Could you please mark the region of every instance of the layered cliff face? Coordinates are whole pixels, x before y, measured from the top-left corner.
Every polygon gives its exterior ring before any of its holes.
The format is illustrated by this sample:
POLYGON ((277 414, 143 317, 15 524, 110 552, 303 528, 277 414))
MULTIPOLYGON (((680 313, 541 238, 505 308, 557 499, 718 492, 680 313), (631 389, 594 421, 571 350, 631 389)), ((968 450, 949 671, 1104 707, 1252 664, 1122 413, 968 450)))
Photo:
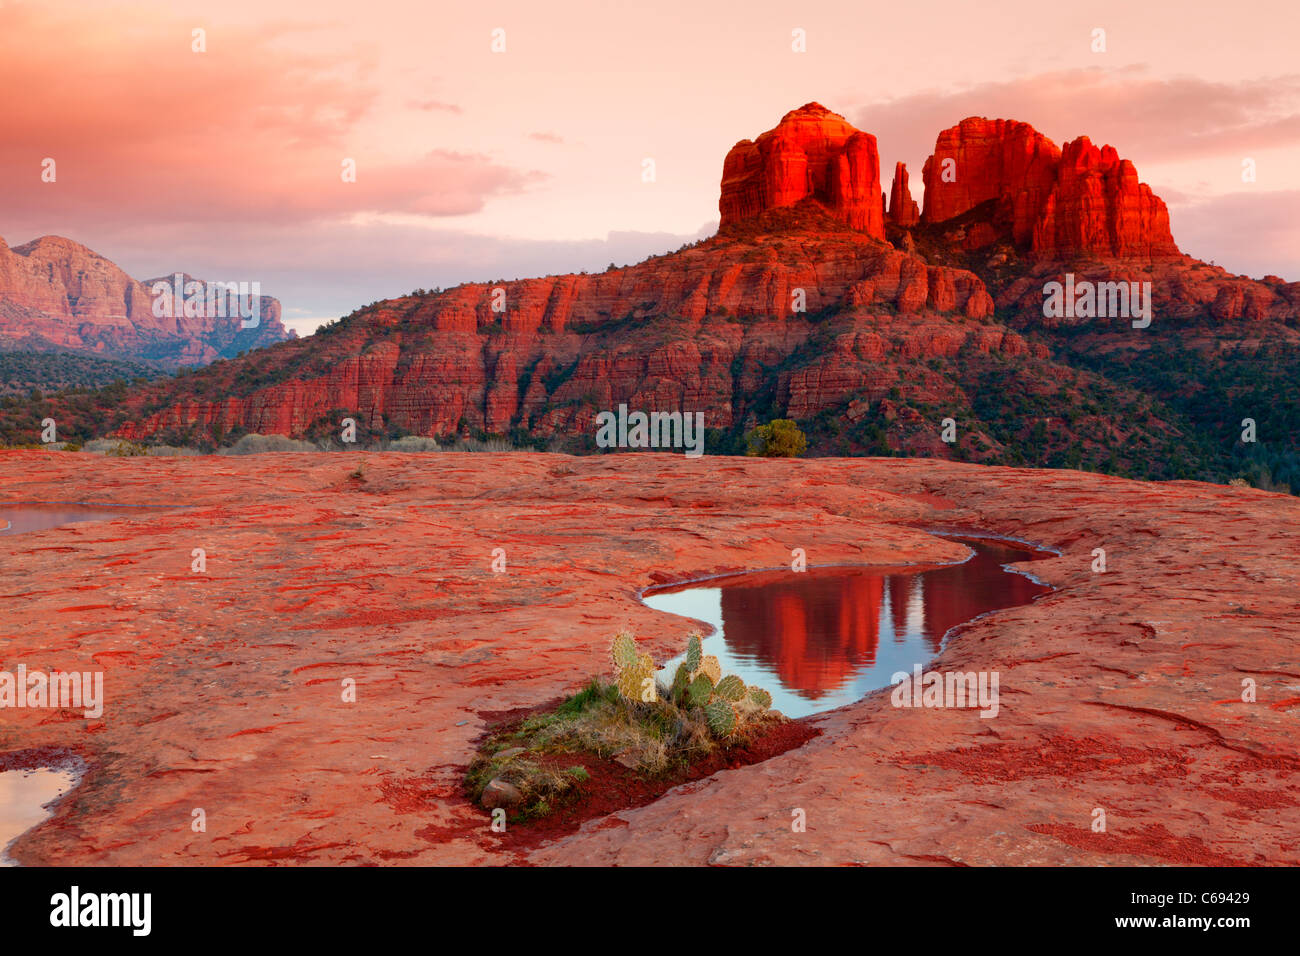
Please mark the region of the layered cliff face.
MULTIPOLYGON (((201 365, 223 356, 285 340, 291 336, 280 322, 280 303, 270 296, 261 296, 258 326, 244 329, 239 314, 207 315, 207 310, 191 309, 189 315, 182 303, 158 316, 155 312, 154 281, 173 282, 173 276, 138 283, 111 261, 82 245, 61 237, 47 236, 11 249, 0 238, 0 347, 37 351, 52 348, 81 350, 117 358, 147 359, 166 365, 201 365)), ((192 276, 183 275, 183 282, 194 281, 192 276)))
POLYGON ((925 206, 921 219, 928 224, 940 224, 968 213, 987 202, 991 208, 985 221, 967 231, 964 241, 966 249, 980 248, 1005 235, 1033 259, 1059 261, 1086 256, 1121 259, 1155 259, 1179 256, 1164 203, 1139 178, 1131 162, 1121 159, 1111 145, 1098 150, 1085 136, 1069 142, 1063 150, 1024 122, 969 118, 939 134, 934 152, 924 165, 925 206))
POLYGON ((775 128, 762 134, 754 141, 742 140, 729 151, 724 162, 719 209, 723 228, 768 210, 791 206, 807 198, 821 202, 836 218, 856 230, 884 239, 879 160, 875 137, 854 128, 844 118, 815 102, 786 114, 775 128))
POLYGON ((896 366, 969 348, 984 353, 1029 354, 1022 337, 988 322, 994 304, 981 279, 965 270, 937 266, 839 224, 827 214, 818 222, 822 240, 812 246, 790 241, 780 209, 758 219, 773 230, 767 238, 738 240, 720 236, 676 254, 604 273, 461 286, 439 294, 391 300, 311 339, 261 351, 238 363, 220 363, 179 388, 173 382, 137 395, 127 407, 136 419, 121 430, 133 438, 192 427, 205 434, 250 431, 302 434, 336 408, 356 409, 368 426, 443 436, 468 431, 568 436, 588 432, 592 412, 625 403, 636 409, 704 411, 707 427, 725 429, 741 423, 772 397, 794 414, 811 415, 905 383, 896 366), (492 311, 496 288, 503 289, 505 312, 492 311))

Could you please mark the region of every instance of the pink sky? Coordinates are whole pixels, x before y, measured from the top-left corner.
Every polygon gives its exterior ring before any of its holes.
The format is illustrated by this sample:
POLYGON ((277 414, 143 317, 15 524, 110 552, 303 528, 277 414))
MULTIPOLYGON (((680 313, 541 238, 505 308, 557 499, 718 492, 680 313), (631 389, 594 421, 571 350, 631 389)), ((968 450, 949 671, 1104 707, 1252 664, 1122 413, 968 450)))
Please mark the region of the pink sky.
POLYGON ((1246 274, 1300 278, 1300 74, 1293 47, 1300 19, 1292 3, 1090 3, 1075 10, 1057 4, 682 2, 421 3, 247 0, 99 3, 13 0, 0 6, 0 79, 6 91, 5 135, 0 143, 0 235, 13 246, 51 232, 85 243, 141 278, 182 269, 207 278, 258 280, 301 328, 412 288, 603 267, 667 250, 715 230, 721 162, 731 144, 769 129, 787 111, 815 99, 878 137, 884 170, 907 161, 918 200, 921 166, 940 130, 971 114, 1028 121, 1059 143, 1081 134, 1114 145, 1169 204, 1175 237, 1185 251, 1246 274), (39 181, 44 157, 57 160, 57 183, 39 181), (342 159, 356 159, 357 183, 340 181, 342 159), (1256 160, 1258 182, 1242 183, 1241 162, 1256 160), (207 53, 191 52, 194 28, 206 30, 207 53), (1093 28, 1106 30, 1107 52, 1091 51, 1093 28), (806 30, 807 53, 790 49, 794 29, 806 30), (492 30, 505 29, 506 52, 492 53, 492 30), (656 182, 641 182, 644 158, 655 159, 656 182))

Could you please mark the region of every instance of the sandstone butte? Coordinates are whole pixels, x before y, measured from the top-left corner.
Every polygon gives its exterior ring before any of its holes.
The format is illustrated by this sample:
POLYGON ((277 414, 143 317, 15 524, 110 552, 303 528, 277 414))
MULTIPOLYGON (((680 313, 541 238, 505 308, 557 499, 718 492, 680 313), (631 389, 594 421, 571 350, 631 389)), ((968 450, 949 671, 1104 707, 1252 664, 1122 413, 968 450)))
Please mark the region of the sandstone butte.
MULTIPOLYGON (((203 365, 219 357, 286 340, 293 335, 282 326, 280 302, 263 294, 259 326, 243 330, 239 316, 185 316, 179 307, 174 316, 154 316, 152 288, 154 281, 172 282, 172 275, 137 282, 111 261, 80 244, 58 236, 45 236, 12 249, 0 238, 0 348, 40 350, 62 348, 86 351, 110 357, 152 359, 168 365, 203 365)), ((184 282, 195 278, 183 272, 184 282)))
POLYGON ((10 852, 22 864, 1083 864, 1300 864, 1300 781, 1294 734, 1299 705, 1300 500, 1285 495, 1187 482, 1148 484, 1090 474, 899 459, 766 460, 642 454, 576 457, 546 454, 367 455, 365 483, 350 480, 355 454, 123 459, 0 450, 0 496, 5 502, 78 498, 163 509, 6 538, 0 556, 6 618, 6 662, 104 671, 106 704, 100 720, 71 711, 0 710, 0 767, 43 765, 79 755, 87 772, 47 821, 18 840, 10 852), (972 710, 894 709, 887 689, 810 720, 821 735, 765 762, 719 772, 541 845, 519 827, 499 835, 458 790, 462 773, 493 714, 550 703, 605 669, 610 634, 630 627, 660 662, 677 653, 688 624, 640 604, 640 588, 718 571, 786 567, 793 547, 805 548, 810 564, 958 561, 966 549, 922 530, 954 527, 1000 531, 1061 551, 1032 569, 1056 590, 1035 602, 981 618, 959 630, 930 667, 1000 672, 1000 715, 988 721, 972 710), (492 549, 505 548, 508 572, 491 574, 492 549), (190 573, 193 548, 206 550, 207 573, 190 573), (193 807, 205 808, 207 832, 192 832, 193 807), (807 832, 791 832, 794 807, 806 810, 807 832), (344 678, 357 681, 356 703, 341 701, 344 678), (1096 547, 1107 550, 1107 572, 1092 573, 1096 547), (1095 807, 1106 810, 1106 832, 1092 832, 1095 807), (1242 702, 1244 680, 1257 683, 1257 702, 1242 702))
MULTIPOLYGON (((1073 373, 1029 334, 1060 321, 1043 319, 1043 285, 1072 270, 1080 279, 1152 282, 1159 323, 1146 340, 1102 326, 1095 330, 1099 349, 1136 348, 1191 327, 1211 352, 1224 340, 1299 342, 1300 284, 1272 276, 1254 281, 1178 253, 1164 205, 1110 146, 1098 150, 1082 137, 1061 150, 1024 123, 971 118, 941 133, 925 169, 924 210, 916 211, 903 165, 896 166, 888 208, 881 187, 875 139, 815 102, 787 114, 775 128, 731 148, 722 167, 719 234, 673 253, 598 274, 549 276, 398 297, 363 309, 309 340, 282 343, 186 377, 133 390, 115 411, 117 433, 127 438, 228 434, 234 429, 299 436, 343 408, 374 429, 437 436, 524 433, 539 440, 584 432, 595 410, 618 407, 704 410, 708 427, 732 430, 773 412, 803 420, 825 413, 849 422, 898 397, 903 405, 964 402, 962 384, 945 372, 921 376, 909 371, 918 362, 970 354, 1015 360, 1030 390, 1047 391, 1073 373), (504 288, 506 310, 493 311, 495 288, 504 288), (806 312, 791 311, 796 290, 803 290, 806 312)), ((895 451, 942 451, 928 432, 889 438, 895 451)))
MULTIPOLYGON (((1099 150, 1084 136, 1069 142, 1063 150, 1025 123, 969 118, 939 134, 934 152, 924 165, 925 207, 923 221, 936 223, 955 218, 987 202, 993 204, 995 220, 1009 225, 1013 241, 1037 259, 1066 260, 1088 255, 1104 258, 1176 259, 1180 254, 1171 233, 1167 208, 1146 184, 1139 183, 1135 167, 1108 145, 1099 150)), ((973 230, 967 240, 968 247, 989 243, 995 236, 993 229, 973 230)))
POLYGON ((785 115, 777 127, 760 135, 755 141, 744 140, 736 144, 725 157, 719 207, 722 228, 770 209, 787 207, 809 198, 822 202, 837 220, 881 240, 885 238, 879 158, 875 136, 853 128, 845 119, 815 102, 785 115))

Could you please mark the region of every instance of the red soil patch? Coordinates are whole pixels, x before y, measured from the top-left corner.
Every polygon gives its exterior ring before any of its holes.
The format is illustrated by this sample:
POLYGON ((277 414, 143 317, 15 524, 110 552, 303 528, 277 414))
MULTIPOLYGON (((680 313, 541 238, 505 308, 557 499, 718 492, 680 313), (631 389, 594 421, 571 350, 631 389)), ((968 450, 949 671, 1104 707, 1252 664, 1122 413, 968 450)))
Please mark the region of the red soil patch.
POLYGON ((1051 836, 1077 849, 1110 854, 1121 854, 1153 858, 1177 865, 1188 866, 1237 866, 1258 865, 1261 861, 1259 857, 1249 858, 1217 852, 1197 836, 1179 837, 1160 824, 1144 827, 1133 833, 1095 833, 1090 830, 1056 824, 1037 824, 1026 827, 1031 831, 1051 836))

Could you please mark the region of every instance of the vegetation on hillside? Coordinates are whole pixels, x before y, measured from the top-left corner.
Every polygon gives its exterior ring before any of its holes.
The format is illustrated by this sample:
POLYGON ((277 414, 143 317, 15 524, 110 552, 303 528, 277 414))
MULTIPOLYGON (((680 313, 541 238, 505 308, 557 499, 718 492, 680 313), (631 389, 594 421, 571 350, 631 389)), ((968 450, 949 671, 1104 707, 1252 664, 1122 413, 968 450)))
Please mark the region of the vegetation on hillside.
POLYGON ((70 352, 0 351, 0 396, 33 397, 33 392, 40 393, 69 389, 93 390, 117 382, 139 382, 163 377, 167 374, 159 367, 146 362, 110 359, 70 352))

